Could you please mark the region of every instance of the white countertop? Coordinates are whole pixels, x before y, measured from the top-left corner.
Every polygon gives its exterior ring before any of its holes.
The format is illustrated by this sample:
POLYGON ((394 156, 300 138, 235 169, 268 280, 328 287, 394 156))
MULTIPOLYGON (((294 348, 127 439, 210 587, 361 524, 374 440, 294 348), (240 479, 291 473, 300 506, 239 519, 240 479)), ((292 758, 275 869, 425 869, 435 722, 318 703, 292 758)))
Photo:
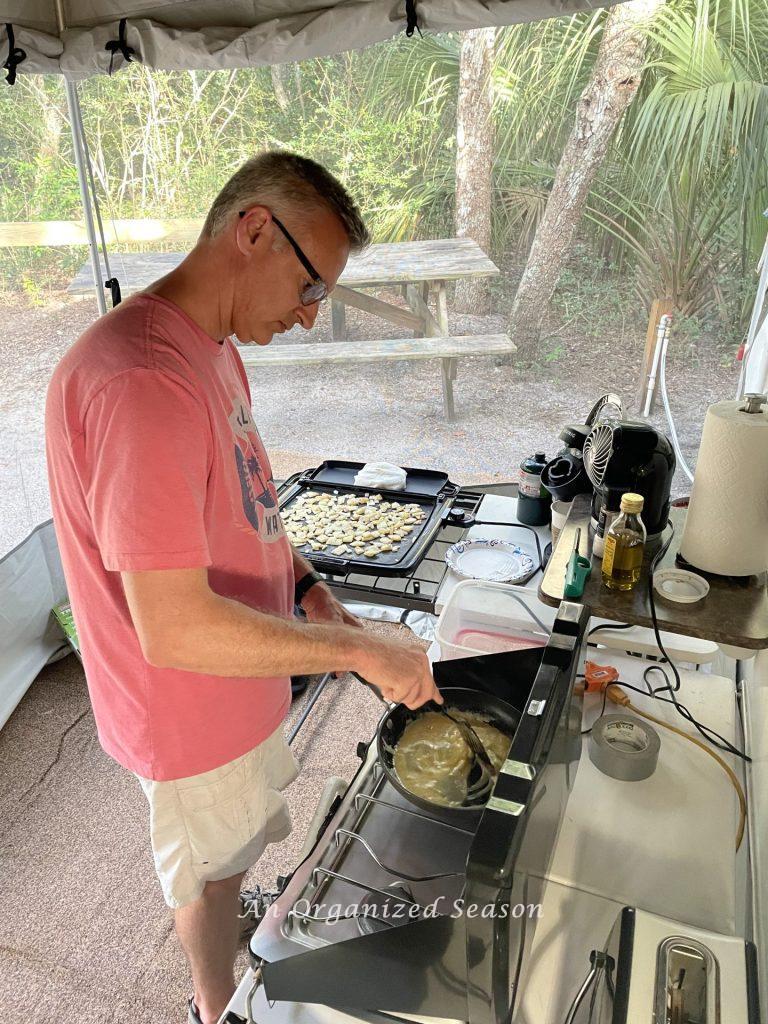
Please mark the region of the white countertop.
MULTIPOLYGON (((585 735, 582 754, 549 870, 519 1015, 514 1024, 560 1022, 587 972, 589 950, 602 946, 623 906, 633 906, 679 922, 729 935, 736 934, 737 899, 743 902, 744 894, 736 891, 737 868, 735 846, 738 811, 737 796, 721 767, 694 745, 655 725, 662 742, 655 774, 642 782, 621 782, 604 775, 591 763, 585 735)), ((679 698, 695 716, 738 745, 737 716, 732 679, 683 670, 679 698)), ((625 681, 640 686, 646 662, 605 651, 599 663, 615 665, 625 681)), ((629 693, 638 707, 698 735, 670 705, 629 693)), ((598 716, 602 700, 596 694, 585 696, 584 729, 598 716)), ((609 704, 607 713, 632 712, 609 704)), ((721 755, 734 768, 735 757, 721 755)))

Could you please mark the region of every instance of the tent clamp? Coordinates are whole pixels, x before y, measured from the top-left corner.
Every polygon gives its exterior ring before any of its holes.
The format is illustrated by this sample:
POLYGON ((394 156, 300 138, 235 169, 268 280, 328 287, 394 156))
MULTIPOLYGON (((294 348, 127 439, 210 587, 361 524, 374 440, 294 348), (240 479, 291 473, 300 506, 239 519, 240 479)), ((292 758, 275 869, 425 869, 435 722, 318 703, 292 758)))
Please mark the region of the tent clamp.
POLYGON ((104 287, 110 289, 111 299, 113 308, 121 302, 121 291, 119 281, 116 277, 111 277, 104 282, 104 287))
POLYGON ((12 24, 6 23, 6 28, 8 44, 8 57, 1 67, 8 72, 6 79, 7 83, 11 86, 15 84, 17 66, 26 59, 27 55, 25 50, 15 45, 15 36, 12 24))
POLYGON ((119 50, 125 62, 132 62, 136 52, 127 42, 127 19, 123 18, 119 21, 118 36, 118 40, 110 40, 105 44, 105 48, 110 54, 110 59, 108 73, 111 76, 113 72, 113 67, 115 55, 119 50))
POLYGON ((416 0, 406 0, 405 9, 406 7, 406 36, 410 39, 416 30, 421 38, 422 33, 418 23, 418 17, 416 7, 416 0))

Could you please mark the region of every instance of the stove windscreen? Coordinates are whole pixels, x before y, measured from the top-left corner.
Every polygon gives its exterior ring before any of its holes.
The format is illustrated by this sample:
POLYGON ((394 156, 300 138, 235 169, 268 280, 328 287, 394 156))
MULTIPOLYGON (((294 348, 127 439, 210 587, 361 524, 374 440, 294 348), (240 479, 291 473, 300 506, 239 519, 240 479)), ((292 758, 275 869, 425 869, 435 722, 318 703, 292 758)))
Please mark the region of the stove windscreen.
POLYGON ((475 690, 501 698, 522 714, 528 701, 535 678, 539 670, 546 647, 531 648, 436 662, 433 667, 434 678, 439 689, 457 687, 475 690))

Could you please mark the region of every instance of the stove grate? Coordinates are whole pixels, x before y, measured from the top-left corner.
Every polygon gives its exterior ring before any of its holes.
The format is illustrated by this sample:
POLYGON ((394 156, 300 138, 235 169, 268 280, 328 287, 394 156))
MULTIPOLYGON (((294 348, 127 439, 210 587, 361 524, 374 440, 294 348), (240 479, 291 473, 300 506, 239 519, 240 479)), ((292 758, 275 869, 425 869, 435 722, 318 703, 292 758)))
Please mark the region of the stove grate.
MULTIPOLYGON (((392 899, 392 886, 410 893, 409 883, 431 883, 442 880, 463 878, 465 869, 447 871, 412 873, 387 863, 386 859, 362 833, 369 814, 383 810, 405 816, 432 829, 448 830, 467 839, 474 834, 475 827, 466 828, 435 818, 415 808, 407 807, 375 795, 388 786, 382 765, 375 759, 368 770, 364 790, 355 794, 350 806, 353 813, 351 823, 343 817, 324 843, 325 851, 335 849, 334 854, 313 866, 305 884, 286 914, 286 927, 290 930, 290 920, 306 937, 306 929, 315 925, 331 926, 358 918, 365 913, 375 913, 375 910, 327 914, 318 912, 331 883, 340 882, 366 894, 356 907, 380 906, 392 899), (373 865, 394 879, 387 888, 383 881, 377 885, 341 868, 353 843, 358 845, 373 865)), ((409 906, 419 907, 417 899, 410 894, 409 906)))
MULTIPOLYGON (((398 607, 411 611, 416 610, 434 614, 436 610, 436 599, 441 585, 448 571, 444 556, 450 546, 466 537, 468 529, 476 524, 518 528, 529 536, 533 534, 541 563, 541 545, 536 531, 516 521, 494 520, 490 523, 484 523, 477 518, 481 502, 488 493, 498 493, 494 485, 481 489, 462 488, 453 499, 436 535, 418 565, 406 575, 395 577, 376 576, 354 572, 343 575, 322 574, 337 595, 348 600, 398 607)), ((297 473, 287 479, 278 489, 279 496, 289 489, 303 474, 297 473)))

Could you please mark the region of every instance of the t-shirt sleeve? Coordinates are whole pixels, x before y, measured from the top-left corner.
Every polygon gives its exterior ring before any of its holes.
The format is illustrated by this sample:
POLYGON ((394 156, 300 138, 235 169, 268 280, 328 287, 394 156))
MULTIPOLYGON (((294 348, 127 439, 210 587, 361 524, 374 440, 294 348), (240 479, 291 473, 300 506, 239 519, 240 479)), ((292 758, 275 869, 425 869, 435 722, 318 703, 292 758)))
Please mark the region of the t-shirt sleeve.
POLYGON ((204 524, 207 480, 211 463, 212 441, 207 408, 191 387, 162 371, 137 367, 120 374, 105 385, 90 402, 84 417, 84 450, 86 469, 86 502, 104 566, 111 571, 132 571, 205 567, 212 564, 204 524))

